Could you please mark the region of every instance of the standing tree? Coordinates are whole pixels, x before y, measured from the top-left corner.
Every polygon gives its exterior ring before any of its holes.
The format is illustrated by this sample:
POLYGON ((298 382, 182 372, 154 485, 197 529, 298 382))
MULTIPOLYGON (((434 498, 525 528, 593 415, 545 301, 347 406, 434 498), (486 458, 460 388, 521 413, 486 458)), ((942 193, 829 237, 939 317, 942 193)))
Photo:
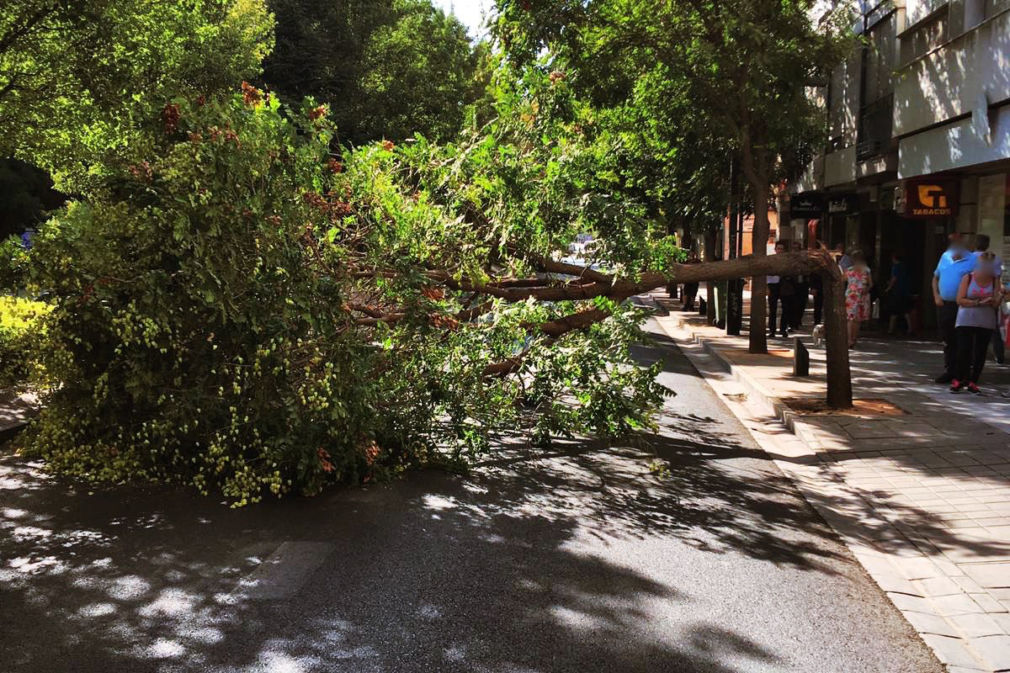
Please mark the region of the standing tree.
POLYGON ((259 73, 260 62, 272 45, 272 19, 262 0, 195 0, 186 4, 145 0, 20 0, 0 5, 0 156, 18 156, 56 174, 62 187, 80 189, 100 172, 102 164, 137 138, 137 125, 147 120, 174 95, 213 95, 259 73))
MULTIPOLYGON (((531 3, 524 0, 500 0, 497 32, 505 47, 519 62, 528 62, 546 49, 556 58, 578 70, 591 87, 605 86, 611 93, 635 76, 623 66, 634 63, 639 77, 652 72, 677 83, 681 104, 694 108, 690 121, 721 137, 726 146, 738 149, 741 167, 752 194, 754 213, 753 246, 755 258, 767 254, 769 194, 783 157, 809 154, 823 136, 823 116, 808 95, 808 87, 822 83, 849 47, 841 8, 812 21, 815 0, 675 0, 661 4, 645 0, 546 0, 531 3)), ((750 351, 767 353, 767 338, 763 328, 767 315, 765 278, 756 274, 752 284, 750 351)), ((720 167, 727 161, 722 156, 712 158, 720 167)))

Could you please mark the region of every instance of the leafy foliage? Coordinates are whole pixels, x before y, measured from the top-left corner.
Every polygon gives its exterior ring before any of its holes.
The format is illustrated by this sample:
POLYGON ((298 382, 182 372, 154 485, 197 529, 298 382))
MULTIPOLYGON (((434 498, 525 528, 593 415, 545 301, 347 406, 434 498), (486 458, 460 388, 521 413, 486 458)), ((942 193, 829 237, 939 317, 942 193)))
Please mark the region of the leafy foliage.
POLYGON ((132 141, 138 121, 150 118, 155 109, 172 96, 210 94, 236 86, 243 79, 255 76, 272 43, 272 19, 261 0, 194 0, 184 3, 143 0, 76 0, 72 2, 45 0, 20 0, 0 4, 0 116, 5 132, 0 141, 0 156, 16 155, 59 175, 65 188, 80 189, 109 153, 118 153, 132 141))
POLYGON ((453 16, 448 16, 431 5, 430 0, 401 1, 398 6, 400 16, 395 23, 380 27, 371 35, 364 53, 360 97, 357 102, 361 137, 373 139, 388 138, 399 141, 418 133, 436 140, 454 140, 463 125, 465 108, 480 92, 476 74, 478 52, 472 48, 464 26, 453 16))
MULTIPOLYGON (((804 166, 824 136, 824 118, 808 94, 852 48, 846 3, 833 3, 822 16, 814 16, 817 0, 728 0, 723 2, 624 0, 500 0, 496 33, 513 62, 524 68, 545 59, 570 70, 584 100, 619 120, 640 117, 644 137, 674 152, 660 153, 659 167, 674 183, 671 207, 688 216, 719 212, 720 166, 712 157, 735 153, 749 185, 755 216, 753 254, 763 257, 769 228, 767 213, 771 188, 783 175, 783 169, 804 166), (697 198, 699 207, 684 206, 685 195, 697 198)), ((765 323, 764 280, 758 276, 753 285, 752 324, 765 323)), ((766 342, 763 330, 751 331, 751 352, 765 352, 766 342)), ((634 172, 650 165, 638 162, 634 172)))
POLYGON ((465 106, 482 94, 476 76, 481 50, 472 46, 461 23, 432 6, 430 0, 356 0, 322 3, 311 0, 272 0, 271 5, 277 17, 277 48, 265 64, 264 81, 287 101, 299 101, 308 95, 328 104, 341 142, 355 145, 386 138, 399 142, 417 134, 440 141, 452 141, 463 125, 465 106))
POLYGON ((41 319, 49 312, 49 307, 44 303, 14 297, 0 296, 0 389, 16 387, 29 380, 40 380, 44 373, 34 369, 37 365, 37 360, 34 356, 35 351, 44 343, 43 335, 39 333, 41 319))
POLYGON ((618 277, 596 283, 531 276, 537 268, 549 268, 577 231, 597 231, 611 270, 632 278, 650 268, 647 243, 653 224, 640 212, 597 191, 591 153, 584 153, 564 127, 533 111, 567 101, 563 87, 544 79, 535 95, 530 85, 500 92, 503 119, 462 146, 377 144, 337 159, 329 153, 334 132, 324 107, 309 103, 287 116, 276 99, 249 87, 232 99, 174 103, 164 109, 161 127, 90 201, 74 203, 44 228, 29 255, 32 286, 49 290, 54 308, 45 321, 49 344, 43 351, 46 372, 61 384, 48 389, 43 413, 26 437, 26 451, 43 456, 59 472, 97 481, 140 479, 183 481, 243 504, 268 493, 315 492, 327 481, 369 479, 419 463, 462 460, 488 448, 493 438, 522 431, 540 439, 571 433, 620 434, 645 424, 663 393, 650 370, 635 366, 628 347, 641 338, 639 312, 619 302, 631 293, 618 277))

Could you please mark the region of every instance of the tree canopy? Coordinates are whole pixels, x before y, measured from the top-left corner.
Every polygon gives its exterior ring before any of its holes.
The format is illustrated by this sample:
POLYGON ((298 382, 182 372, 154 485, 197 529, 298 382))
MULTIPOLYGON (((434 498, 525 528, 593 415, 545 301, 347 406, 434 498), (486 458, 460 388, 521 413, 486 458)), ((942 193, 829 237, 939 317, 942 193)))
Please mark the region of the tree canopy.
MULTIPOLYGON (((515 63, 526 64, 544 60, 544 52, 555 66, 570 68, 577 88, 593 105, 607 110, 629 106, 654 126, 654 135, 676 150, 663 164, 676 183, 673 192, 718 206, 719 162, 712 157, 736 152, 751 192, 755 217, 754 255, 764 255, 768 232, 769 191, 787 168, 804 165, 824 137, 826 120, 809 94, 810 87, 825 83, 828 71, 838 63, 851 46, 844 3, 816 17, 816 0, 729 0, 724 2, 624 0, 547 0, 533 3, 522 0, 501 0, 496 32, 515 63)), ((764 279, 755 277, 751 323, 765 324, 764 279)), ((764 330, 751 330, 751 350, 757 352, 767 350, 764 330)))
POLYGON ((195 0, 183 3, 142 0, 22 0, 0 4, 0 156, 19 156, 71 182, 99 170, 107 154, 120 152, 130 142, 138 124, 153 117, 153 112, 177 95, 213 95, 259 73, 261 61, 272 45, 272 19, 262 0, 195 0))
POLYGON ((288 101, 296 103, 308 95, 329 104, 340 142, 354 145, 385 138, 401 142, 416 133, 441 141, 452 141, 463 126, 465 106, 480 96, 479 85, 475 81, 481 50, 471 45, 465 29, 457 19, 432 6, 430 0, 356 0, 320 3, 313 0, 272 0, 271 5, 277 17, 277 46, 265 64, 264 82, 288 101))
MULTIPOLYGON (((18 368, 43 395, 42 413, 24 437, 24 450, 44 458, 55 471, 105 483, 139 478, 191 484, 242 505, 271 493, 315 493, 327 482, 373 480, 417 464, 459 463, 515 436, 546 443, 556 436, 612 436, 643 429, 667 392, 655 382, 656 366, 640 366, 630 349, 643 338, 633 296, 673 282, 839 270, 824 254, 796 254, 684 266, 684 251, 667 235, 671 218, 707 220, 725 205, 721 187, 724 151, 744 149, 734 116, 719 118, 713 100, 699 97, 704 45, 684 49, 648 22, 684 29, 686 18, 649 11, 650 2, 503 2, 497 30, 507 52, 479 53, 478 61, 458 24, 422 0, 312 5, 297 0, 277 0, 279 52, 265 75, 279 91, 243 84, 239 92, 213 92, 247 67, 255 69, 271 20, 253 0, 197 3, 194 19, 137 0, 97 0, 88 20, 134 12, 121 40, 149 39, 157 85, 124 98, 98 96, 85 82, 83 103, 36 103, 16 95, 9 109, 29 119, 50 104, 51 138, 72 139, 75 128, 87 141, 73 160, 57 160, 57 142, 17 145, 88 185, 43 227, 30 251, 11 240, 0 249, 0 283, 45 294, 49 307, 21 334, 44 340, 40 362, 18 368), (225 30, 238 11, 256 19, 234 61, 204 68, 181 48, 199 49, 201 35, 225 30), (346 34, 349 63, 326 52, 333 36, 346 34), (177 57, 163 79, 153 53, 177 57), (589 234, 593 246, 573 256, 571 244, 589 234), (150 34, 157 12, 168 12, 159 37, 150 34)), ((121 92, 144 83, 145 69, 120 66, 116 51, 91 57, 94 68, 110 60, 121 92)), ((748 146, 777 167, 785 150, 778 126, 766 144, 748 146)), ((689 18, 711 8, 705 3, 685 3, 689 18)))

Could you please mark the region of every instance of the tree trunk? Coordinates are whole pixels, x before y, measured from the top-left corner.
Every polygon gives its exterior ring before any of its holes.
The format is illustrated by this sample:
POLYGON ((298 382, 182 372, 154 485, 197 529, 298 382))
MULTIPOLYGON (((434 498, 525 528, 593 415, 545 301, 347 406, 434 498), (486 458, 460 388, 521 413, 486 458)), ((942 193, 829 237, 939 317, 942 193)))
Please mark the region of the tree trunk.
MULTIPOLYGON (((749 352, 757 354, 767 353, 767 278, 763 275, 756 275, 752 279, 749 344, 749 352)), ((768 183, 762 180, 760 173, 750 180, 754 199, 754 223, 752 235, 753 258, 758 259, 767 255, 767 242, 769 234, 768 205, 768 183)))
MULTIPOLYGON (((708 324, 714 324, 716 320, 716 305, 715 286, 714 282, 706 282, 706 298, 707 314, 706 316, 708 324)), ((706 262, 711 262, 715 261, 715 256, 716 232, 706 228, 704 235, 704 245, 705 247, 703 260, 706 262)))
MULTIPOLYGON (((539 270, 552 273, 552 278, 503 279, 495 283, 473 282, 458 278, 445 271, 425 271, 429 279, 453 289, 497 297, 513 303, 533 299, 543 301, 585 301, 604 296, 617 303, 669 284, 719 281, 745 278, 762 279, 769 275, 820 274, 823 281, 827 359, 827 404, 833 408, 848 408, 852 402, 852 389, 849 365, 847 323, 844 303, 845 281, 834 259, 824 249, 771 255, 755 255, 728 260, 674 265, 666 271, 644 272, 635 279, 620 279, 595 269, 544 258, 537 260, 539 270), (558 284, 557 275, 571 277, 570 281, 558 284)), ((595 308, 576 312, 569 316, 541 325, 542 332, 554 339, 572 330, 582 329, 608 318, 611 311, 595 308)), ((368 307, 356 309, 364 312, 370 316, 359 323, 372 325, 402 319, 403 311, 383 315, 381 310, 368 307)), ((751 316, 760 315, 764 319, 765 311, 756 306, 751 316)), ((512 371, 507 363, 501 365, 501 371, 507 373, 512 371)), ((457 313, 452 320, 463 320, 463 313, 457 313)), ((755 331, 766 334, 762 323, 755 331)))
POLYGON ((836 267, 821 272, 824 301, 826 363, 827 367, 827 403, 830 408, 842 409, 851 407, 853 397, 849 356, 847 316, 845 306, 845 281, 836 267))

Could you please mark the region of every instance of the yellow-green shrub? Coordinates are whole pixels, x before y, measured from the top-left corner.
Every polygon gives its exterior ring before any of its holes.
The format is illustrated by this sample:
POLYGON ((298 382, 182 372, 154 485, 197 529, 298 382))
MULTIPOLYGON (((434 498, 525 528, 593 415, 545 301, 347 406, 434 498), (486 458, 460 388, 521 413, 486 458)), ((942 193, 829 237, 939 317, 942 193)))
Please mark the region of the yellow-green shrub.
POLYGON ((0 388, 16 387, 29 384, 32 379, 39 374, 38 355, 43 328, 41 319, 51 311, 51 307, 44 303, 11 296, 0 296, 0 388))

